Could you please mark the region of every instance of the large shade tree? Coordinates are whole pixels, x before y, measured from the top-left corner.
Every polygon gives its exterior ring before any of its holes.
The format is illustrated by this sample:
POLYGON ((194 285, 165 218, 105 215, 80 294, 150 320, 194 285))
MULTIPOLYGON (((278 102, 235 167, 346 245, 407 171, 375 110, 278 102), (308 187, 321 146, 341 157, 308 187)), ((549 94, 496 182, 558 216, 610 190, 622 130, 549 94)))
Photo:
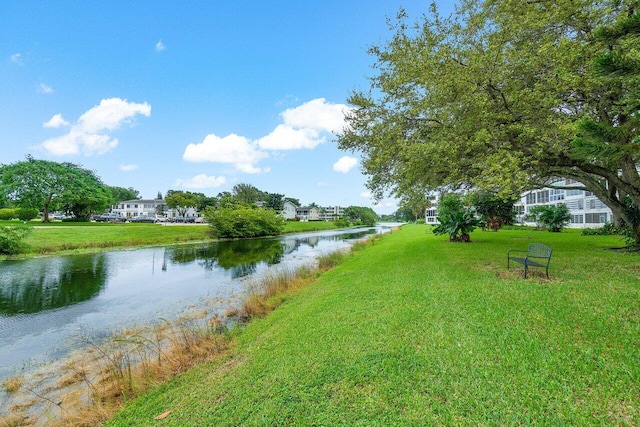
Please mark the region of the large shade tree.
POLYGON ((205 196, 198 193, 193 193, 188 191, 168 190, 165 197, 165 201, 168 207, 175 209, 178 213, 178 215, 184 217, 189 208, 195 208, 200 205, 201 199, 205 196))
MULTIPOLYGON (((140 199, 139 191, 131 187, 127 188, 115 186, 110 186, 109 188, 112 194, 112 197, 115 204, 124 201, 129 200, 140 199)), ((161 197, 157 197, 160 199, 162 198, 160 193, 157 194, 161 197)))
POLYGON ((491 0, 465 0, 450 17, 441 17, 434 6, 416 25, 409 25, 407 15, 401 11, 392 26, 393 36, 387 44, 369 49, 376 59, 370 90, 351 93, 350 102, 354 107, 347 116, 349 126, 338 138, 339 148, 360 152, 369 187, 379 198, 387 191, 400 196, 415 187, 470 185, 500 192, 504 195, 517 194, 526 189, 553 184, 555 177, 570 178, 580 182, 610 207, 616 217, 631 225, 636 244, 640 241, 640 222, 637 208, 640 204, 640 27, 640 7, 637 0, 543 0, 533 1, 491 0))
POLYGON ((27 156, 26 160, 0 166, 0 194, 14 202, 17 206, 42 210, 44 223, 49 221, 49 213, 52 207, 72 206, 79 207, 78 212, 95 210, 105 207, 111 200, 111 195, 109 190, 93 172, 73 163, 62 163, 36 159, 31 156, 27 156))

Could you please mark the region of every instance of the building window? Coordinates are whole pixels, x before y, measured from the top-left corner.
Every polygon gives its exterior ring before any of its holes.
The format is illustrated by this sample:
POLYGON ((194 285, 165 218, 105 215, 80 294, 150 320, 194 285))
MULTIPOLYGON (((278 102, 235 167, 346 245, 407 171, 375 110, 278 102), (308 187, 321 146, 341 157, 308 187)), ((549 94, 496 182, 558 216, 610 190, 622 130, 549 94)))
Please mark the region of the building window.
POLYGON ((537 203, 548 203, 549 201, 549 192, 548 190, 544 190, 537 193, 537 203))
POLYGON ((584 222, 583 219, 583 215, 572 215, 571 222, 571 223, 576 224, 581 224, 584 222))
POLYGON ((578 196, 583 195, 583 190, 567 190, 566 195, 569 196, 578 196))
POLYGON ((588 223, 600 224, 608 222, 607 221, 607 213, 589 213, 585 214, 585 222, 588 223))
POLYGON ((535 204, 536 202, 536 197, 535 193, 530 193, 526 195, 526 204, 535 204))
POLYGON ((549 194, 550 201, 559 201, 564 200, 565 196, 565 194, 564 190, 563 190, 554 189, 550 190, 550 196, 549 194))

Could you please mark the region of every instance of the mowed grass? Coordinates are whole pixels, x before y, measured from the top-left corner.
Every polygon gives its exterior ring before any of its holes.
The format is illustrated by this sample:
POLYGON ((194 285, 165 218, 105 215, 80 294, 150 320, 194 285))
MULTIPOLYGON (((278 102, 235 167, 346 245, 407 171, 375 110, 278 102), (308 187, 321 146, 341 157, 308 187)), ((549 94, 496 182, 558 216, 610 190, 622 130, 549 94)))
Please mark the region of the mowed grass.
MULTIPOLYGON (((44 223, 37 221, 32 221, 28 224, 33 227, 33 231, 26 240, 28 246, 24 255, 47 255, 61 253, 104 249, 203 241, 211 240, 211 236, 207 232, 209 228, 206 224, 170 224, 128 223, 122 224, 90 222, 86 223, 58 222, 44 223)), ((333 222, 287 222, 283 233, 296 233, 300 232, 328 230, 337 228, 333 222)), ((21 221, 0 221, 0 226, 14 226, 21 225, 21 221)))
POLYGON ((232 356, 197 367, 131 402, 107 425, 114 426, 160 425, 153 417, 165 413, 161 425, 382 425, 638 425, 640 421, 640 254, 608 250, 623 243, 617 237, 581 236, 575 231, 558 234, 530 231, 473 232, 471 244, 449 243, 445 237, 434 237, 426 226, 409 225, 354 254, 310 286, 287 298, 277 310, 237 331, 232 356), (507 249, 525 249, 529 242, 542 242, 554 248, 549 280, 538 273, 524 281, 521 268, 506 271, 507 249))
POLYGON ((74 251, 92 249, 115 248, 196 241, 210 240, 207 234, 208 227, 204 225, 182 225, 140 224, 130 223, 124 224, 80 223, 70 226, 65 223, 56 223, 55 225, 43 226, 34 226, 32 232, 25 241, 28 245, 27 254, 49 254, 67 251, 74 251))
POLYGON ((338 228, 334 222, 320 221, 310 221, 306 222, 290 221, 285 222, 285 227, 283 233, 287 234, 314 231, 321 231, 337 229, 338 228))

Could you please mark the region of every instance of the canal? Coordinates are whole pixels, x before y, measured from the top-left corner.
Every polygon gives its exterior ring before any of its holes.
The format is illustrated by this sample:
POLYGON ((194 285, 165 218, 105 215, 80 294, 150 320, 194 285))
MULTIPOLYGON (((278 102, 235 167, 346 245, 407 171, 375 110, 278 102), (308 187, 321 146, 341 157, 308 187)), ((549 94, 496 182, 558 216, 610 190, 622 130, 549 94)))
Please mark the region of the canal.
POLYGON ((0 262, 0 379, 6 376, 35 371, 40 366, 61 358, 88 340, 99 340, 123 329, 178 315, 188 308, 205 300, 219 300, 221 313, 241 302, 247 283, 268 271, 279 268, 295 268, 311 263, 320 255, 348 247, 354 242, 372 235, 389 231, 391 227, 373 227, 292 235, 272 238, 189 244, 0 262))

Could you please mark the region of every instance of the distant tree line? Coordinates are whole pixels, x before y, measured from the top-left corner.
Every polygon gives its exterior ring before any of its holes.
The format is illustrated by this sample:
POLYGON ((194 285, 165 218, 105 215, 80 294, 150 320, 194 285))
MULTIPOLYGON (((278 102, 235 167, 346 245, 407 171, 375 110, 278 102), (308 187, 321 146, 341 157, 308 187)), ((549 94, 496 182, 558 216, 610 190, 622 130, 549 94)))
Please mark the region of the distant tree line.
MULTIPOLYGON (((87 222, 94 214, 103 212, 113 205, 126 200, 135 200, 141 197, 136 189, 105 185, 95 172, 69 162, 60 163, 36 159, 29 155, 25 160, 0 166, 0 219, 18 218, 26 221, 35 218, 41 213, 43 222, 49 222, 51 212, 61 211, 70 216, 69 220, 87 222)), ((212 235, 221 238, 255 237, 279 234, 282 230, 284 221, 280 213, 286 200, 300 206, 299 199, 287 197, 283 194, 263 191, 250 184, 241 183, 234 186, 231 192, 222 192, 213 198, 202 193, 169 189, 164 198, 166 205, 177 211, 178 215, 185 216, 188 209, 193 208, 203 213, 210 225, 212 235)), ((351 206, 346 209, 341 225, 363 224, 372 226, 378 218, 371 208, 351 206)), ((16 236, 23 236, 22 232, 4 232, 8 240, 15 240, 16 236)), ((157 198, 163 198, 160 192, 157 198)))

